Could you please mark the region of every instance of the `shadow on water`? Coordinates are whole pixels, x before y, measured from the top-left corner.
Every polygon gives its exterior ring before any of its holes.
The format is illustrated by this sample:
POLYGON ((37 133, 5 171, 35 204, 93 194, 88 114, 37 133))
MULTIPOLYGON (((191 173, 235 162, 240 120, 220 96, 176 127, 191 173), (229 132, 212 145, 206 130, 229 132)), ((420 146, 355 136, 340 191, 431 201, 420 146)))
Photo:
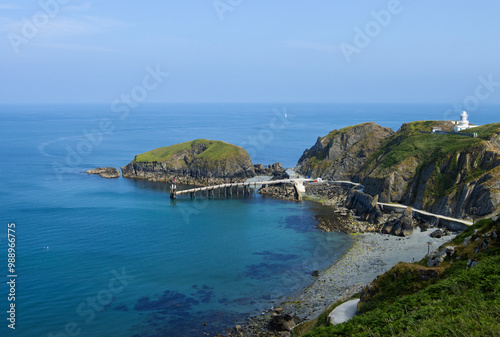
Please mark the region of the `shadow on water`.
POLYGON ((217 331, 221 331, 233 325, 237 322, 242 321, 247 317, 248 313, 239 313, 217 310, 200 310, 197 308, 200 303, 208 304, 215 300, 214 295, 213 288, 205 285, 201 286, 196 285, 192 286, 193 291, 188 295, 177 292, 178 291, 166 290, 158 299, 153 300, 148 297, 143 297, 138 300, 132 310, 120 303, 115 309, 120 311, 131 310, 141 312, 141 317, 140 321, 133 329, 135 337, 186 336, 184 337, 207 336, 214 335, 217 331))

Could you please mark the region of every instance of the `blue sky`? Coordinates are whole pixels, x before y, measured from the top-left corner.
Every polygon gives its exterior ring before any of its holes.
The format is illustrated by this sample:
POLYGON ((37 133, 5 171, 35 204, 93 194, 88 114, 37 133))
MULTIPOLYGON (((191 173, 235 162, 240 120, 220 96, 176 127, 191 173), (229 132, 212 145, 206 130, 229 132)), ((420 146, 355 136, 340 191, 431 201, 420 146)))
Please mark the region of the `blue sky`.
MULTIPOLYGON (((306 1, 292 0, 152 0, 136 1, 102 0, 97 1, 71 0, 14 1, 0 0, 0 103, 111 103, 120 97, 134 92, 149 102, 427 102, 457 103, 475 92, 481 78, 500 83, 500 25, 498 18, 500 2, 492 0, 477 1, 463 0, 306 1), (147 95, 139 89, 152 69, 170 74, 157 83, 149 76, 147 95)), ((492 88, 487 103, 500 103, 500 84, 492 88)))

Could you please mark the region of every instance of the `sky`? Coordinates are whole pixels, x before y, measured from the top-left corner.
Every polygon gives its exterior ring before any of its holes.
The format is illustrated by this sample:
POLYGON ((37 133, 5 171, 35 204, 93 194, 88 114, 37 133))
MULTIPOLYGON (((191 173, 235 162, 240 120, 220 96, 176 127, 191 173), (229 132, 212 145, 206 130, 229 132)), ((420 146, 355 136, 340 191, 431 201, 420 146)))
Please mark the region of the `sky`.
POLYGON ((134 1, 112 0, 87 1, 83 0, 0 0, 0 104, 34 103, 109 103, 126 100, 155 103, 265 102, 372 103, 457 103, 472 95, 490 103, 500 103, 500 2, 496 0, 382 0, 359 1, 337 0, 152 0, 134 1))

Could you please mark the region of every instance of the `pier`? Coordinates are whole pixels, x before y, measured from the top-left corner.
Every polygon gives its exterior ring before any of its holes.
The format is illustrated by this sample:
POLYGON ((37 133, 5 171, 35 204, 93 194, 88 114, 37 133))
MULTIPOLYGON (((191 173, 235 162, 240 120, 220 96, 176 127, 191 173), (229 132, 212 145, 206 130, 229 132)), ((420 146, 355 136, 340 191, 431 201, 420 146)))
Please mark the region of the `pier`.
POLYGON ((187 189, 178 191, 175 184, 172 184, 170 188, 170 197, 177 200, 177 196, 187 194, 192 198, 196 198, 196 193, 203 194, 204 191, 208 198, 213 198, 215 195, 215 191, 218 190, 220 196, 221 190, 227 196, 231 196, 233 193, 233 188, 236 187, 236 194, 240 193, 238 188, 243 187, 243 195, 249 195, 251 188, 257 189, 258 186, 288 183, 292 183, 299 194, 305 192, 304 182, 313 181, 313 179, 306 179, 300 178, 298 179, 288 179, 264 181, 237 183, 228 183, 216 185, 187 189))
MULTIPOLYGON (((194 188, 178 191, 175 184, 172 184, 170 190, 170 197, 177 200, 177 196, 186 194, 193 198, 197 197, 196 193, 204 194, 209 198, 214 198, 217 189, 220 197, 222 191, 226 197, 232 195, 235 186, 237 196, 239 192, 238 188, 243 187, 243 195, 250 195, 250 188, 257 190, 257 187, 286 183, 292 183, 301 201, 301 194, 305 192, 304 182, 312 182, 317 180, 301 178, 295 179, 287 179, 251 182, 237 183, 229 183, 203 187, 194 188)), ((455 230, 463 230, 472 225, 473 221, 449 217, 428 212, 416 209, 412 207, 412 215, 425 221, 439 220, 445 227, 455 230)), ((381 209, 386 212, 393 211, 397 213, 402 213, 409 206, 400 204, 377 202, 381 209)), ((349 181, 318 181, 318 183, 335 184, 345 184, 352 185, 358 192, 363 193, 364 187, 362 184, 349 181)))

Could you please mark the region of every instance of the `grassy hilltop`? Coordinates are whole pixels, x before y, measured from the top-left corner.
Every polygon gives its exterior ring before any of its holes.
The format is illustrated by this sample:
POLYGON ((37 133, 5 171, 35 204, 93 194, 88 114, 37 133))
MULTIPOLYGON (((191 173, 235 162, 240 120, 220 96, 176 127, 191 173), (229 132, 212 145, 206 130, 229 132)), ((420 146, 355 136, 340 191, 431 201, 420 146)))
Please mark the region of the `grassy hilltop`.
POLYGON ((460 132, 463 135, 455 134, 435 134, 423 133, 419 131, 430 131, 432 127, 438 126, 451 131, 449 126, 447 127, 448 122, 424 121, 415 122, 404 124, 396 134, 389 138, 385 144, 376 152, 371 155, 367 164, 367 169, 378 158, 382 157, 378 164, 381 170, 393 168, 401 163, 408 158, 412 157, 417 159, 422 163, 427 163, 452 154, 469 151, 478 145, 490 140, 500 128, 500 123, 489 124, 460 132), (467 134, 478 133, 478 138, 469 137, 467 134))
POLYGON ((135 161, 138 162, 172 162, 173 165, 175 161, 184 160, 184 164, 189 165, 183 158, 179 158, 179 154, 189 155, 203 161, 209 162, 225 160, 245 155, 246 151, 242 148, 231 144, 220 141, 215 141, 203 139, 199 139, 156 149, 136 156, 135 161))
POLYGON ((191 141, 159 148, 137 155, 132 162, 122 168, 124 178, 144 179, 154 181, 176 182, 180 184, 206 185, 230 182, 239 182, 255 175, 254 168, 249 155, 243 148, 220 141, 199 139, 191 141))

